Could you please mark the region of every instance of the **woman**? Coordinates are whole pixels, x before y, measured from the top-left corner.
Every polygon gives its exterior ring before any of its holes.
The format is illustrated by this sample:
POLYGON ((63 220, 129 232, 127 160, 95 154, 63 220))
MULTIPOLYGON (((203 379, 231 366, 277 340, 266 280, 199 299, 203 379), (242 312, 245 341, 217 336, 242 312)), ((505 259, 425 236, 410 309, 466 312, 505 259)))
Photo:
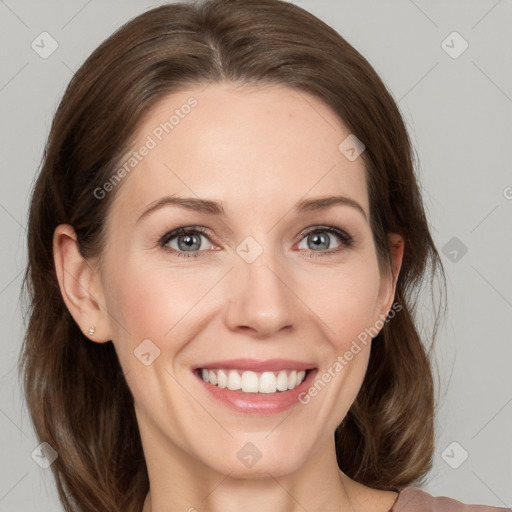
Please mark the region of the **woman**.
POLYGON ((413 320, 414 296, 424 280, 444 273, 429 231, 415 177, 408 135, 394 101, 368 62, 336 32, 298 6, 276 0, 217 1, 161 6, 133 19, 102 44, 75 74, 56 113, 30 209, 26 283, 33 304, 20 364, 29 411, 54 473, 62 503, 67 511, 272 510, 339 510, 371 512, 429 510, 499 510, 433 497, 418 487, 430 468, 434 446, 434 400, 430 362, 413 320))

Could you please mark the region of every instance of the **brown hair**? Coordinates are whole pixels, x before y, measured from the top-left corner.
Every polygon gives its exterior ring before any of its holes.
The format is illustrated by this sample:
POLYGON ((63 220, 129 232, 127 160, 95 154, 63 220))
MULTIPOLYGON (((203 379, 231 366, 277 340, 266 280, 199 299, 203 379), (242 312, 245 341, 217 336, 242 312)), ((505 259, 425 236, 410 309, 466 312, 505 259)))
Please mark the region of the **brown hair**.
MULTIPOLYGON (((30 302, 26 312, 29 321, 19 362, 28 407, 39 441, 49 443, 59 455, 51 466, 65 511, 140 512, 150 486, 131 394, 112 343, 96 344, 85 338, 64 304, 56 277, 52 246, 53 233, 58 224, 70 224, 75 228, 81 253, 86 258, 100 257, 105 246, 105 218, 118 187, 99 202, 93 191, 108 181, 131 143, 144 114, 168 94, 195 85, 221 81, 260 85, 285 85, 319 97, 365 145, 364 158, 369 193, 371 226, 382 268, 389 269, 388 232, 400 233, 405 239, 405 252, 394 298, 402 307, 373 340, 367 374, 356 400, 335 433, 338 465, 350 478, 377 489, 396 490, 421 480, 431 467, 434 444, 434 395, 430 359, 414 321, 419 290, 429 275, 431 287, 438 270, 445 280, 441 262, 431 237, 415 175, 411 143, 396 103, 368 61, 334 30, 303 9, 281 0, 215 0, 193 4, 170 4, 147 11, 124 25, 95 50, 73 77, 55 114, 31 201, 28 230, 28 264, 23 285, 30 302)), ((433 340, 440 311, 435 314, 433 340)))

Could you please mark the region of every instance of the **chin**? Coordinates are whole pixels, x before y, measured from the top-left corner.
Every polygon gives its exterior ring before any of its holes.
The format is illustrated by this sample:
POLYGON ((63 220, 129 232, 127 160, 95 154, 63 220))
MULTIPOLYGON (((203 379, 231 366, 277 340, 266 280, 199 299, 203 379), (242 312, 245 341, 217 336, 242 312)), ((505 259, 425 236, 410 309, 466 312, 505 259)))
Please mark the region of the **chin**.
POLYGON ((301 443, 288 443, 284 446, 279 446, 275 443, 253 441, 236 442, 236 446, 230 447, 220 451, 224 453, 223 457, 210 452, 213 456, 211 460, 203 461, 219 473, 228 474, 232 478, 244 479, 249 478, 268 478, 269 474, 276 477, 283 476, 294 473, 304 466, 307 458, 303 449, 297 450, 301 443), (233 455, 226 457, 229 452, 233 455))

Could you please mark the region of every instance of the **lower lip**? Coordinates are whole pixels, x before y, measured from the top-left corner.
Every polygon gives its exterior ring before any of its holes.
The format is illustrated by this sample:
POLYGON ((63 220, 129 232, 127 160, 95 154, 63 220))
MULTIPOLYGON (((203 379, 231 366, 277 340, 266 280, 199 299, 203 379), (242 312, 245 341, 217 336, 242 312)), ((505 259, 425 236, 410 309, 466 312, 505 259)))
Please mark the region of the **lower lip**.
POLYGON ((317 369, 307 370, 306 378, 300 385, 291 390, 267 394, 263 393, 245 393, 240 390, 234 391, 227 388, 221 388, 206 382, 195 372, 194 373, 206 390, 210 395, 231 409, 235 411, 247 414, 256 414, 260 415, 280 413, 296 405, 300 404, 299 395, 306 392, 317 373, 317 369))

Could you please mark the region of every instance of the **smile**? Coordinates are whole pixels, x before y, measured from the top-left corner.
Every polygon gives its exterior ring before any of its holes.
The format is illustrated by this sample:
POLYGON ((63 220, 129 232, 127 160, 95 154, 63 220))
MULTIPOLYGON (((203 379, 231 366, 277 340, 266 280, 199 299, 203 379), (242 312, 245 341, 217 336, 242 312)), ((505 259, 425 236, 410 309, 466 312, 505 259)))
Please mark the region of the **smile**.
POLYGON ((198 376, 202 377, 204 382, 209 383, 222 389, 226 388, 233 391, 239 391, 243 393, 262 393, 269 394, 292 390, 301 384, 305 379, 307 370, 291 370, 271 371, 257 372, 248 370, 230 369, 203 369, 197 369, 198 376))
POLYGON ((199 363, 191 368, 196 380, 207 396, 222 407, 226 407, 237 413, 263 415, 270 415, 283 412, 293 407, 302 406, 299 398, 312 384, 318 369, 314 362, 279 358, 261 360, 249 358, 238 358, 204 362, 199 363))

